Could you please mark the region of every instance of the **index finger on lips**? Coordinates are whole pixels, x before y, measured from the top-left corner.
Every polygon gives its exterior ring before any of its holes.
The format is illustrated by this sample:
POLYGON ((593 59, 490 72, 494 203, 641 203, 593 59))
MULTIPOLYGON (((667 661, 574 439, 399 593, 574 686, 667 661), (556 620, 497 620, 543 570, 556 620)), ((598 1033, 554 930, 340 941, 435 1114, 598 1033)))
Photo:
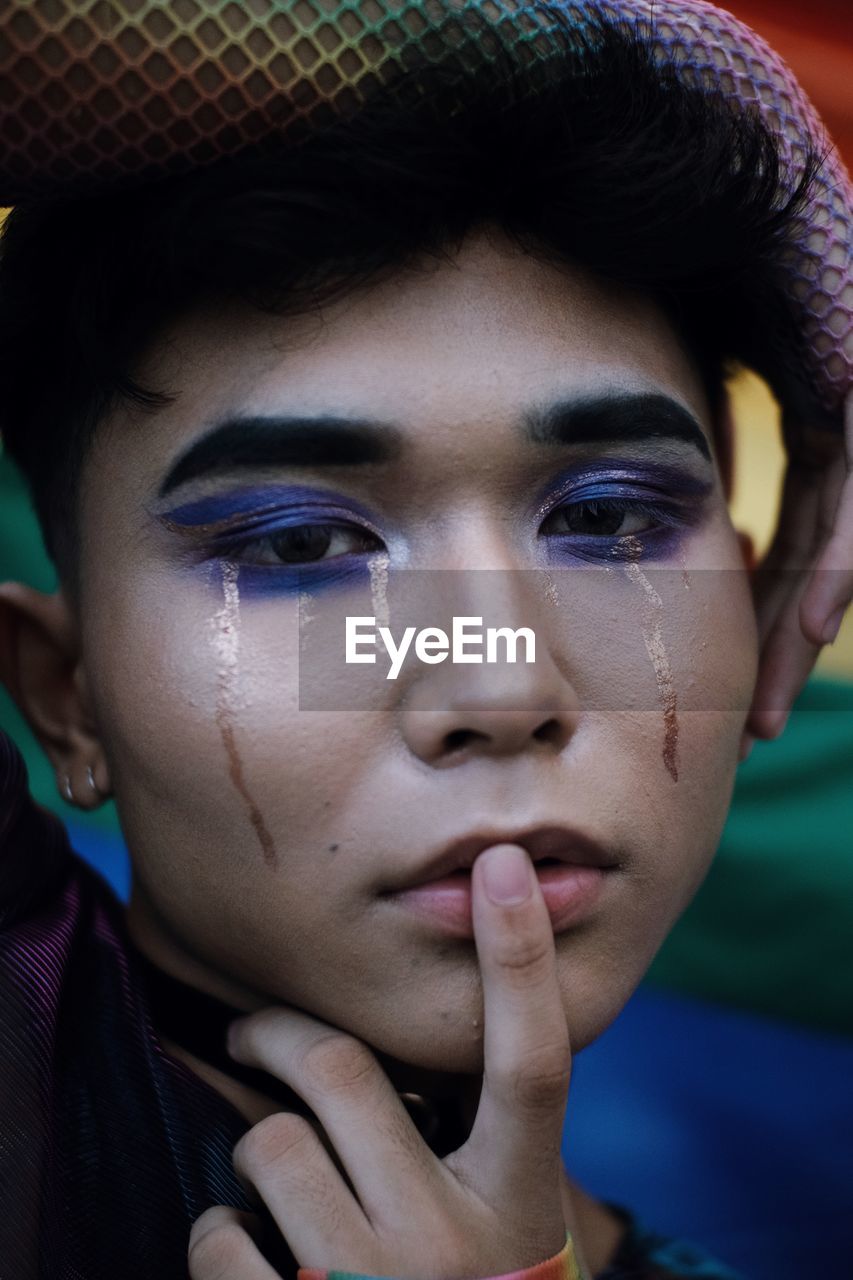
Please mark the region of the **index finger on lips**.
MULTIPOLYGON (((557 971, 553 928, 531 860, 522 846, 502 844, 481 852, 472 869, 472 914, 484 995, 484 1077, 477 1114, 466 1147, 481 1188, 484 1178, 498 1181, 494 1194, 511 1189, 530 1193, 530 1208, 549 1212, 544 1200, 552 1193, 559 1196, 560 1148, 571 1067, 571 1048, 557 971)), ((513 1206, 524 1212, 525 1206, 515 1201, 513 1206)))

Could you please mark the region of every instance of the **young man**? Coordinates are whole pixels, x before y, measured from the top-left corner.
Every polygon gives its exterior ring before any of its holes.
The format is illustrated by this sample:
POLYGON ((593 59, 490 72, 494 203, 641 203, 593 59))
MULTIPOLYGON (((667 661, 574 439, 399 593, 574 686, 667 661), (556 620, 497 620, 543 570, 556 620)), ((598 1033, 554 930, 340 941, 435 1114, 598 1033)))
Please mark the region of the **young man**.
POLYGON ((66 796, 87 808, 114 793, 134 872, 127 910, 69 851, 59 828, 28 801, 19 759, 4 745, 2 984, 4 1161, 17 1180, 0 1242, 10 1275, 264 1280, 303 1267, 405 1277, 489 1277, 557 1260, 541 1277, 577 1265, 585 1277, 726 1277, 701 1251, 648 1236, 623 1208, 597 1203, 561 1169, 559 1152, 571 1058, 614 1019, 707 870, 722 826, 759 671, 759 631, 743 551, 726 512, 729 444, 722 379, 728 360, 749 359, 784 387, 787 364, 768 317, 789 304, 780 283, 814 174, 786 190, 773 137, 758 121, 663 72, 647 43, 604 22, 536 61, 486 57, 457 80, 440 60, 420 69, 416 93, 383 92, 294 148, 246 155, 152 185, 16 210, 6 231, 1 275, 3 440, 28 477, 63 586, 49 598, 13 583, 2 586, 2 676, 49 753, 66 796), (329 658, 333 619, 397 607, 396 582, 406 598, 536 632, 537 662, 499 666, 414 662, 353 710, 352 673, 329 658), (225 1049, 226 1026, 252 1012, 225 1049))

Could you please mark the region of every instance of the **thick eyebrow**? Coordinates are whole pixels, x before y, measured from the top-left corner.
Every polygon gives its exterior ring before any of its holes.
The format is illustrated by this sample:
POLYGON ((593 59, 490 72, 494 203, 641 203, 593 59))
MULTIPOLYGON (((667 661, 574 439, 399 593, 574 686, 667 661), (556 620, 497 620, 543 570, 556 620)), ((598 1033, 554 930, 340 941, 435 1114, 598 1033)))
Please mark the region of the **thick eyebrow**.
POLYGON ((194 442, 174 462, 160 486, 158 496, 163 498, 176 488, 202 476, 266 466, 329 467, 387 463, 398 457, 402 447, 402 437, 397 429, 388 424, 324 415, 316 417, 250 416, 230 419, 213 428, 194 442))
MULTIPOLYGON (((393 424, 323 415, 309 418, 277 415, 234 417, 214 427, 191 444, 171 466, 157 493, 161 500, 178 487, 203 476, 268 466, 318 468, 395 462, 403 448, 403 433, 393 424)), ((610 393, 598 396, 562 400, 528 412, 523 419, 524 433, 531 442, 544 445, 630 441, 637 442, 651 438, 669 438, 693 444, 707 461, 712 459, 706 436, 694 416, 678 402, 663 394, 610 393)))
POLYGON ((695 446, 707 461, 712 461, 708 440, 698 421, 685 407, 667 395, 644 393, 608 393, 581 399, 567 399, 530 412, 524 418, 525 433, 534 443, 547 444, 600 443, 621 441, 638 442, 652 438, 666 438, 685 442, 695 446))

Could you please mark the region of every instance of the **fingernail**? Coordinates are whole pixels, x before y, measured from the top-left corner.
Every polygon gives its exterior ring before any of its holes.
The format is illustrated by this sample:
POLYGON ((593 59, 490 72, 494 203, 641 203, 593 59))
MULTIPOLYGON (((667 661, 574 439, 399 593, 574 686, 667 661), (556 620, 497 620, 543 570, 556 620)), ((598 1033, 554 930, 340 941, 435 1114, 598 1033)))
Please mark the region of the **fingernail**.
POLYGON ((846 612, 846 605, 841 605, 830 617, 825 626, 822 637, 824 644, 832 644, 836 639, 846 612))
POLYGON ((518 846, 504 845, 489 850, 484 854, 483 879, 487 895, 492 902, 498 905, 510 905, 519 904, 530 898, 532 891, 532 869, 526 852, 518 846))
POLYGON ((773 734, 773 740, 775 740, 782 736, 787 726, 790 714, 790 711, 785 711, 778 719, 773 734))

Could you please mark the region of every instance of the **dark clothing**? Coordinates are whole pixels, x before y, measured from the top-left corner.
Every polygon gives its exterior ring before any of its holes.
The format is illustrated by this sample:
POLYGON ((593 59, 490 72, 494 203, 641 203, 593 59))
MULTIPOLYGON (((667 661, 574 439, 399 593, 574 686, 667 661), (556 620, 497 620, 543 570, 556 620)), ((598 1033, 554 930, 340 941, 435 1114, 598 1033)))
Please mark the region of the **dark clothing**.
MULTIPOLYGON (((186 1254, 191 1223, 210 1205, 221 1203, 253 1209, 233 1171, 230 1152, 249 1125, 231 1104, 162 1048, 151 1022, 144 977, 125 929, 123 906, 109 886, 72 851, 60 821, 31 802, 22 757, 0 731, 0 1259, 0 1280, 187 1280, 186 1254)), ((627 1229, 616 1261, 599 1280, 669 1280, 673 1277, 736 1280, 731 1273, 690 1247, 647 1234, 623 1209, 627 1229)), ((284 1274, 296 1274, 290 1252, 270 1245, 267 1255, 284 1274)))

